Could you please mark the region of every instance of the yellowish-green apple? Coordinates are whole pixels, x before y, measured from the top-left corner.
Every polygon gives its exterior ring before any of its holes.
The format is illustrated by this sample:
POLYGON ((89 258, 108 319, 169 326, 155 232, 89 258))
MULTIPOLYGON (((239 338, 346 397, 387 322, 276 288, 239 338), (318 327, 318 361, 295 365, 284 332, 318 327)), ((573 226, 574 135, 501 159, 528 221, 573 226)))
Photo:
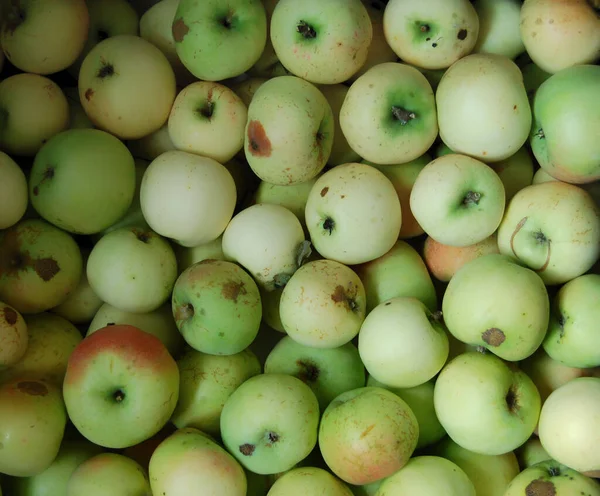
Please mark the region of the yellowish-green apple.
POLYGON ((67 86, 62 88, 62 90, 67 100, 69 107, 69 129, 89 128, 93 128, 95 127, 85 112, 81 103, 79 96, 78 88, 75 86, 67 86))
POLYGON ((398 57, 407 63, 427 69, 441 69, 449 67, 455 62, 472 51, 478 38, 480 27, 478 15, 471 2, 467 0, 389 0, 384 13, 384 30, 387 41, 398 57))
POLYGON ((525 47, 521 38, 520 26, 521 2, 517 0, 475 0, 473 3, 479 19, 479 31, 476 43, 473 49, 473 53, 495 53, 514 59, 525 51, 525 47))
POLYGON ((69 127, 69 106, 66 98, 60 87, 52 80, 44 76, 28 73, 20 73, 0 80, 0 149, 11 155, 33 157, 47 140, 69 127))
POLYGON ((0 185, 0 229, 3 230, 11 227, 19 222, 24 216, 28 206, 28 195, 27 178, 24 172, 18 164, 6 153, 0 151, 0 175, 2 178, 0 185))
POLYGON ((344 82, 360 69, 366 60, 373 33, 370 17, 361 0, 331 0, 324 2, 317 0, 305 0, 301 2, 294 0, 279 0, 272 14, 270 28, 271 41, 275 52, 282 65, 293 74, 311 82, 321 84, 334 84, 344 82))
POLYGON ((430 84, 424 75, 415 68, 406 64, 394 62, 389 62, 375 65, 352 83, 341 108, 339 116, 341 129, 350 147, 364 159, 377 164, 386 165, 410 162, 424 154, 434 142, 438 133, 438 126, 434 93, 430 84))
POLYGON ((164 54, 153 44, 138 36, 130 35, 118 35, 106 39, 95 45, 83 60, 79 74, 78 85, 80 100, 86 113, 95 126, 109 132, 121 139, 139 139, 157 130, 166 123, 176 95, 176 84, 174 72, 164 54))
MULTIPOLYGON (((579 184, 577 185, 590 193, 596 204, 596 205, 600 207, 600 180, 589 183, 579 184)), ((535 173, 531 184, 536 184, 553 181, 560 181, 546 172, 543 168, 539 168, 535 173)))
POLYGON ((600 210, 589 193, 580 187, 566 183, 553 181, 529 186, 519 191, 507 205, 506 211, 497 233, 499 250, 503 254, 516 259, 518 263, 535 271, 547 285, 556 285, 564 283, 587 272, 600 257, 600 210))
POLYGON ((133 156, 137 159, 142 159, 150 162, 159 157, 162 153, 176 149, 170 137, 168 129, 168 121, 158 130, 139 139, 133 140, 128 140, 126 144, 133 156))
POLYGON ((253 76, 239 80, 233 80, 227 84, 240 98, 247 107, 250 103, 256 91, 262 84, 269 79, 266 77, 253 76))
POLYGON ((434 392, 434 405, 439 421, 453 441, 465 449, 485 455, 500 455, 510 452, 522 445, 532 435, 537 423, 541 406, 540 395, 534 383, 525 373, 492 354, 470 351, 459 355, 448 363, 437 377, 434 392))
POLYGON ((531 438, 515 451, 521 471, 534 465, 540 462, 552 460, 543 447, 540 440, 536 435, 532 435, 531 438))
POLYGON ((2 377, 3 369, 11 367, 21 361, 26 352, 29 342, 29 338, 27 324, 22 315, 14 308, 0 301, 0 377, 2 377))
POLYGON ((510 201, 515 194, 523 188, 532 184, 534 172, 534 164, 530 153, 524 145, 514 154, 508 158, 500 161, 489 164, 500 178, 504 186, 506 199, 506 202, 510 201))
POLYGON ((349 487, 326 470, 316 467, 299 467, 291 470, 285 473, 275 481, 269 490, 268 496, 303 496, 309 494, 321 494, 325 496, 352 496, 352 492, 349 487))
POLYGON ((263 323, 272 329, 281 333, 286 333, 285 329, 281 321, 280 312, 280 302, 284 287, 282 288, 276 288, 270 291, 263 288, 259 288, 261 293, 261 300, 263 308, 263 323))
POLYGON ((266 23, 267 39, 263 51, 258 59, 246 73, 250 78, 258 77, 267 79, 276 76, 290 74, 283 66, 280 62, 273 47, 270 34, 270 28, 273 11, 280 0, 261 0, 265 10, 266 18, 266 23))
POLYGON ((196 263, 207 259, 220 260, 224 260, 225 258, 222 248, 222 235, 213 240, 193 247, 186 247, 176 244, 173 245, 174 250, 177 260, 179 274, 192 265, 196 263))
POLYGON ((523 82, 523 77, 517 65, 506 56, 495 54, 473 54, 460 59, 445 72, 437 88, 436 99, 440 138, 456 153, 468 155, 488 163, 500 161, 510 157, 522 147, 528 139, 532 122, 531 108, 523 82))

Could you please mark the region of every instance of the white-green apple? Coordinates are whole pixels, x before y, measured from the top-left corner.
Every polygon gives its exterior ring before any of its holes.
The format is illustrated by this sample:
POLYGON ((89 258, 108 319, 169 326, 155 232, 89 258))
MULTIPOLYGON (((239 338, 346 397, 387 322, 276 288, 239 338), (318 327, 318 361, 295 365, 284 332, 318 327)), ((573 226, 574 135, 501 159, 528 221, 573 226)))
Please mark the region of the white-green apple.
POLYGON ((18 223, 24 216, 28 206, 28 195, 27 178, 22 168, 6 153, 0 151, 0 175, 2 178, 0 185, 0 229, 4 230, 18 223))
POLYGON ((66 490, 66 496, 78 496, 84 494, 91 496, 101 496, 108 492, 115 496, 128 496, 134 494, 142 496, 151 496, 150 483, 146 471, 135 461, 121 454, 115 453, 100 453, 82 462, 75 470, 69 479, 66 490))
POLYGON ((274 184, 285 185, 305 182, 314 177, 324 168, 331 154, 334 135, 334 118, 331 106, 321 91, 314 85, 296 76, 280 76, 269 79, 257 89, 248 107, 248 121, 246 125, 244 141, 244 153, 250 167, 260 179, 274 184))
POLYGON ((197 263, 189 267, 179 275, 173 288, 171 300, 173 314, 177 327, 189 346, 201 352, 216 355, 231 355, 240 352, 248 347, 257 336, 262 318, 262 305, 258 287, 251 276, 239 265, 230 261, 214 260, 209 259, 197 263))
POLYGON ((350 488, 326 470, 316 467, 298 467, 287 472, 277 479, 268 492, 268 496, 303 496, 307 494, 321 494, 325 496, 352 496, 352 492, 350 488))
POLYGON ((476 10, 468 0, 389 0, 384 13, 384 32, 388 43, 400 59, 410 64, 427 69, 445 69, 472 51, 478 38, 479 20, 476 10))
POLYGON ((423 74, 414 67, 394 61, 375 65, 352 83, 341 108, 339 115, 341 129, 350 147, 363 158, 371 162, 384 165, 410 162, 424 154, 434 142, 438 133, 438 126, 434 93, 430 84, 423 74))
POLYGON ((279 0, 273 12, 270 27, 270 37, 275 52, 282 65, 293 74, 311 82, 321 84, 333 84, 345 82, 365 64, 373 34, 372 26, 368 12, 360 0, 331 0, 324 2, 317 0, 305 0, 301 2, 294 0, 279 0))
POLYGON ((600 438, 600 420, 597 414, 600 403, 600 378, 594 377, 579 377, 571 380, 551 393, 543 405, 539 420, 538 432, 542 445, 552 459, 573 469, 582 472, 596 471, 600 469, 600 458, 597 448, 600 438))
POLYGON ((242 149, 244 142, 244 133, 247 120, 247 107, 237 95, 228 87, 218 83, 203 81, 197 81, 183 88, 178 94, 173 104, 168 120, 169 135, 173 144, 177 149, 209 157, 221 163, 229 161, 242 149))
POLYGON ((508 485, 519 473, 520 469, 516 455, 512 451, 499 455, 484 455, 467 450, 456 443, 449 438, 445 438, 433 448, 433 454, 444 458, 454 463, 464 471, 475 487, 475 495, 480 496, 504 496, 508 485))
POLYGON ((474 351, 469 351, 458 356, 446 364, 437 378, 434 391, 434 407, 439 420, 451 439, 460 446, 473 452, 488 455, 500 455, 512 451, 523 444, 532 435, 537 423, 541 406, 540 396, 534 383, 523 371, 491 354, 474 351))
POLYGON ((266 43, 267 35, 267 22, 265 8, 260 0, 233 0, 225 4, 218 0, 208 0, 201 2, 190 0, 180 0, 172 22, 172 32, 177 54, 186 68, 198 79, 209 81, 218 81, 238 76, 251 68, 261 55, 266 43))
POLYGON ((238 79, 233 80, 227 84, 240 98, 247 107, 248 107, 256 91, 262 84, 269 79, 266 77, 262 77, 254 76, 238 80, 238 79))
POLYGON ((295 341, 289 336, 285 336, 276 344, 267 356, 264 366, 264 373, 287 374, 297 377, 311 387, 319 402, 321 412, 341 393, 365 386, 365 370, 356 346, 350 342, 335 348, 318 348, 301 344, 295 341))
POLYGON ((547 72, 555 73, 565 68, 581 64, 592 63, 597 60, 600 52, 600 20, 598 16, 598 4, 593 0, 571 0, 567 2, 559 0, 525 0, 521 8, 520 27, 521 37, 528 54, 535 64, 547 72))
POLYGON ((61 394, 60 387, 40 379, 24 378, 5 382, 0 385, 0 440, 2 447, 0 454, 0 473, 11 476, 26 477, 41 473, 50 466, 58 454, 67 421, 67 415, 61 394))
POLYGON ((55 73, 67 68, 76 60, 83 48, 88 35, 89 15, 86 0, 48 0, 41 2, 34 0, 20 0, 4 3, 2 10, 3 17, 0 23, 0 44, 7 59, 16 67, 24 72, 47 75, 55 73))
POLYGON ((52 137, 40 150, 35 157, 29 178, 29 193, 32 205, 43 218, 66 231, 79 234, 92 234, 102 231, 120 219, 126 212, 132 203, 135 192, 135 162, 127 148, 119 139, 104 131, 96 129, 70 129, 62 132, 52 137))
POLYGON ((577 495, 600 496, 600 486, 599 482, 553 460, 545 460, 525 469, 513 479, 504 492, 499 494, 503 496, 540 495, 553 495, 560 496, 577 495))
POLYGON ((284 288, 280 299, 279 314, 284 329, 291 338, 303 345, 318 348, 335 348, 350 342, 358 333, 366 314, 366 298, 364 286, 358 275, 349 267, 333 260, 324 259, 309 262, 301 266, 291 277, 284 288))
POLYGON ((475 53, 495 53, 514 59, 526 50, 521 38, 520 25, 520 19, 522 3, 518 0, 475 0, 473 4, 479 20, 479 33, 473 51, 475 53))
POLYGON ((413 297, 396 297, 381 303, 370 311, 362 324, 358 338, 358 348, 361 359, 368 373, 378 381, 389 386, 400 388, 408 388, 418 386, 432 379, 442 368, 446 362, 449 351, 449 344, 446 331, 441 323, 441 316, 433 313, 420 301, 413 297))
POLYGON ((71 235, 42 220, 33 218, 22 220, 8 229, 0 232, 0 300, 13 307, 20 313, 31 314, 46 311, 62 303, 77 286, 83 271, 83 258, 79 247, 71 235))
POLYGON ((306 204, 305 213, 306 224, 314 247, 323 257, 352 265, 368 262, 385 254, 393 247, 399 236, 402 220, 401 204, 393 184, 382 172, 366 164, 358 163, 349 163, 332 168, 319 177, 313 186, 306 204), (375 203, 372 198, 378 198, 375 203))
POLYGON ((63 385, 63 395, 70 420, 82 435, 95 444, 105 447, 117 449, 135 445, 157 433, 167 422, 173 413, 178 399, 179 385, 179 371, 175 361, 158 338, 135 327, 127 325, 114 325, 105 327, 86 337, 70 355, 63 385))
POLYGON ((167 122, 158 130, 139 139, 127 141, 127 147, 136 159, 142 159, 150 162, 159 157, 162 153, 176 149, 169 135, 167 122))
POLYGON ((103 301, 124 311, 140 313, 150 312, 157 309, 169 299, 177 277, 177 263, 174 252, 167 240, 150 230, 125 227, 114 230, 105 235, 95 244, 90 253, 86 269, 87 276, 90 286, 103 301))
POLYGON ((177 431, 161 442, 152 455, 149 466, 149 474, 152 493, 156 495, 183 496, 246 496, 247 480, 243 469, 233 456, 202 432, 194 428, 184 428, 177 431))
POLYGON ((94 46, 83 60, 78 79, 78 86, 81 103, 86 113, 95 126, 123 139, 139 139, 157 130, 166 123, 176 95, 176 84, 174 72, 164 54, 155 46, 141 37, 132 35, 118 35, 105 39, 94 46))
POLYGON ((543 447, 540 440, 536 435, 532 435, 531 438, 515 451, 515 453, 518 459, 521 471, 534 465, 540 462, 552 460, 543 447))
POLYGON ((553 359, 569 367, 588 368, 600 366, 600 357, 596 340, 595 331, 600 320, 600 274, 586 274, 570 280, 560 288, 553 301, 550 322, 543 346, 548 355, 553 359))
POLYGON ((423 496, 476 496, 477 492, 473 483, 463 469, 448 459, 437 456, 418 456, 412 458, 404 467, 383 481, 374 496, 409 494, 417 493, 423 496))
POLYGON ((540 346, 545 336, 549 321, 550 305, 548 293, 543 281, 535 272, 519 264, 513 259, 505 255, 497 254, 488 254, 470 261, 461 267, 450 280, 443 297, 442 308, 445 323, 449 331, 458 339, 468 344, 484 347, 506 361, 517 361, 522 360, 533 354, 540 346))
MULTIPOLYGON (((592 197, 596 204, 596 205, 600 207, 600 180, 589 183, 580 184, 576 185, 587 191, 592 197)), ((539 168, 535 173, 531 184, 536 184, 553 181, 560 181, 552 176, 542 168, 539 168)), ((567 180, 562 182, 568 182, 567 180)))
POLYGON ((171 150, 163 153, 150 163, 143 178, 140 193, 140 201, 144 217, 153 230, 161 235, 175 240, 181 245, 191 247, 212 241, 219 237, 224 231, 232 217, 237 199, 236 185, 232 176, 225 166, 210 158, 177 150, 171 150))
POLYGON ((423 168, 417 177, 410 194, 410 209, 418 223, 429 236, 440 243, 453 246, 470 246, 480 242, 492 235, 497 229, 503 217, 506 200, 504 185, 496 172, 480 160, 461 154, 447 154, 432 161, 423 168))
POLYGON ((464 265, 470 261, 488 254, 499 254, 496 232, 487 238, 479 242, 470 246, 462 247, 451 246, 440 243, 428 236, 425 240, 423 246, 423 259, 427 268, 433 277, 439 281, 445 282, 449 282, 456 272, 464 265))
MULTIPOLYGON (((598 159, 600 152, 600 145, 597 134, 592 130, 600 126, 600 104, 596 98, 597 89, 600 84, 600 65, 581 65, 564 69, 553 75, 541 84, 535 94, 533 101, 534 122, 531 131, 530 143, 534 154, 541 167, 558 180, 580 184, 600 180, 600 165, 598 159)), ((600 20, 596 20, 598 27, 600 32, 600 20)))
POLYGON ((319 419, 319 406, 317 398, 309 386, 296 377, 283 374, 260 374, 249 379, 236 389, 227 400, 222 410, 220 422, 221 437, 226 448, 246 469, 259 474, 276 474, 288 470, 308 456, 316 444, 319 419))
POLYGON ((419 434, 416 450, 430 446, 443 438, 446 434, 436 415, 433 401, 435 380, 428 381, 418 386, 407 388, 396 388, 383 384, 376 380, 373 376, 369 376, 367 380, 367 386, 374 387, 380 387, 389 390, 404 400, 414 414, 417 420, 419 428, 418 430, 419 434))
POLYGON ((87 329, 86 336, 109 325, 131 325, 155 336, 160 339, 171 354, 175 356, 182 347, 184 341, 175 323, 172 312, 170 300, 165 303, 154 311, 143 313, 125 311, 109 304, 105 303, 100 307, 94 316, 87 329))
POLYGON ((222 249, 222 235, 213 240, 193 247, 184 247, 178 244, 173 245, 174 250, 177 260, 179 274, 195 263, 208 259, 217 260, 224 260, 225 256, 222 249))
POLYGON ((468 155, 488 163, 504 160, 517 152, 528 139, 532 122, 531 108, 523 82, 523 77, 517 65, 506 56, 494 54, 473 54, 460 59, 445 72, 438 86, 436 94, 437 111, 440 136, 444 143, 456 153, 468 155))
POLYGON ((66 372, 69 356, 82 340, 82 335, 74 325, 65 319, 51 313, 44 312, 36 315, 26 316, 25 321, 27 332, 27 349, 19 362, 0 372, 0 381, 4 382, 10 380, 22 378, 41 378, 58 386, 61 386, 66 372))
MULTIPOLYGON (((246 75, 250 76, 250 78, 258 77, 267 79, 276 76, 281 75, 290 74, 279 61, 272 44, 270 33, 271 18, 274 10, 279 0, 260 0, 265 10, 266 18, 266 29, 267 33, 265 46, 261 53, 260 57, 256 61, 251 68, 246 71, 246 75)), ((238 79, 246 79, 241 77, 238 79)))
POLYGON ((61 88, 67 100, 69 107, 69 129, 89 128, 93 128, 95 127, 85 112, 81 103, 79 96, 78 88, 75 86, 66 86, 61 88))
POLYGON ((28 73, 20 73, 0 80, 0 149, 11 155, 33 157, 47 140, 69 127, 69 106, 66 98, 60 87, 52 80, 44 76, 28 73))
POLYGON ((29 340, 27 324, 21 314, 14 308, 0 301, 0 377, 1 377, 3 369, 11 367, 20 362, 25 354, 29 344, 29 340))
POLYGON ((499 249, 501 253, 514 258, 521 264, 534 270, 547 285, 556 285, 564 283, 587 272, 600 257, 600 210, 589 193, 580 187, 562 182, 554 181, 529 186, 518 192, 507 205, 506 212, 497 232, 499 249))
POLYGON ((226 356, 210 355, 189 348, 177 361, 180 375, 179 396, 177 405, 170 421, 178 428, 193 427, 216 437, 220 434, 220 418, 224 404, 234 391, 247 380, 261 373, 261 365, 257 357, 249 348, 238 353, 226 356))
POLYGON ((331 471, 339 478, 352 485, 362 485, 369 484, 390 476, 405 466, 415 449, 418 441, 419 429, 417 418, 405 401, 392 392, 379 387, 362 387, 343 393, 333 400, 323 413, 319 428, 319 447, 324 460, 331 471))
POLYGON ((263 203, 254 205, 244 209, 235 215, 225 229, 222 240, 222 250, 227 260, 236 262, 246 269, 252 276, 260 287, 269 291, 283 287, 301 264, 310 250, 309 244, 306 240, 302 226, 297 217, 288 209, 280 205, 263 203))
POLYGON ((261 295, 261 299, 263 310, 263 323, 274 330, 285 334, 286 332, 281 320, 280 313, 280 306, 281 296, 283 292, 284 287, 275 289, 268 291, 266 289, 259 287, 261 295))

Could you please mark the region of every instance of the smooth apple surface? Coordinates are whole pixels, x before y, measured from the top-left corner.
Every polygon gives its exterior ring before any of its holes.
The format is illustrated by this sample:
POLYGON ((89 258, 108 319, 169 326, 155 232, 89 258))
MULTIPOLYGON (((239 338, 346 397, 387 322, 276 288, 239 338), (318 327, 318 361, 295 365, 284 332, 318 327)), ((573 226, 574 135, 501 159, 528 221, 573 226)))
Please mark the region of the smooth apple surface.
POLYGON ((27 210, 28 204, 28 197, 27 178, 24 172, 18 164, 6 153, 0 151, 0 174, 3 180, 0 184, 0 229, 4 230, 14 225, 21 220, 27 210))
POLYGON ((522 3, 518 0, 475 0, 473 4, 479 20, 479 31, 473 51, 475 53, 495 53, 514 59, 526 50, 521 38, 520 25, 522 3))
POLYGON ((337 478, 325 470, 317 467, 301 467, 290 470, 277 479, 268 492, 269 496, 303 496, 307 494, 321 494, 329 496, 352 496, 352 490, 337 478))
POLYGON ((29 338, 27 324, 21 314, 14 308, 0 301, 0 371, 8 367, 14 366, 22 359, 26 352, 29 342, 29 338))

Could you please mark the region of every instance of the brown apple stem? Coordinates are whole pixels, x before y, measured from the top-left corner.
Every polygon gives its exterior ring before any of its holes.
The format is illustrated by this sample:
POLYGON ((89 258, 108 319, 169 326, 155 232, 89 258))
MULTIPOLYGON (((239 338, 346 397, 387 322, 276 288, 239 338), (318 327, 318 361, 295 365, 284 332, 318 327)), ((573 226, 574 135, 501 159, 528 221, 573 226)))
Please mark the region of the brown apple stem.
POLYGON ((317 34, 315 30, 306 22, 302 20, 300 20, 298 24, 296 29, 298 33, 299 33, 306 39, 312 39, 316 38, 317 34))
POLYGON ((399 121, 401 125, 406 125, 412 120, 416 118, 416 114, 401 107, 397 106, 392 106, 392 114, 395 119, 399 121))

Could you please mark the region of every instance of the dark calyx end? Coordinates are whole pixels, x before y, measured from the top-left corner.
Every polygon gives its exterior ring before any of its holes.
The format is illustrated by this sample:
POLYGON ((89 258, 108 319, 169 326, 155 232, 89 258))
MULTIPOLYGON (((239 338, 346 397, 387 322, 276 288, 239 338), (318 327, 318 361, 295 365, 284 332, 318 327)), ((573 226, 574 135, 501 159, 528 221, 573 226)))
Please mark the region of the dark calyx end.
POLYGON ((112 398, 114 402, 119 403, 123 402, 125 398, 125 394, 121 388, 117 388, 112 394, 112 398))
POLYGON ((511 386, 508 391, 505 398, 506 404, 508 408, 511 413, 515 413, 518 409, 519 405, 518 404, 518 397, 517 393, 514 388, 514 386, 511 386))
POLYGON ((178 307, 175 313, 175 319, 178 321, 184 321, 189 319, 193 317, 195 312, 194 307, 191 303, 187 303, 178 307))
POLYGON ((331 235, 335 227, 335 223, 334 220, 329 217, 327 217, 323 222, 322 226, 324 230, 325 230, 331 235))
POLYGON ((215 105, 214 102, 207 100, 201 107, 197 109, 197 113, 203 117, 210 120, 214 113, 214 109, 215 105))
POLYGON ((296 28, 297 32, 301 34, 305 39, 313 39, 317 37, 317 34, 313 27, 311 26, 306 22, 302 20, 300 20, 296 28))
POLYGON ((320 373, 319 368, 312 362, 308 360, 297 360, 296 363, 298 365, 299 371, 297 377, 305 383, 310 384, 316 382, 319 377, 320 373))
POLYGON ((392 106, 391 112, 394 119, 404 126, 417 117, 415 113, 398 106, 392 106))
POLYGON ((108 78, 115 74, 114 68, 112 64, 104 64, 100 69, 97 74, 97 78, 103 79, 108 78))
POLYGON ((478 205, 480 200, 481 200, 482 194, 477 192, 471 191, 469 191, 464 197, 462 201, 462 205, 467 206, 478 205))

